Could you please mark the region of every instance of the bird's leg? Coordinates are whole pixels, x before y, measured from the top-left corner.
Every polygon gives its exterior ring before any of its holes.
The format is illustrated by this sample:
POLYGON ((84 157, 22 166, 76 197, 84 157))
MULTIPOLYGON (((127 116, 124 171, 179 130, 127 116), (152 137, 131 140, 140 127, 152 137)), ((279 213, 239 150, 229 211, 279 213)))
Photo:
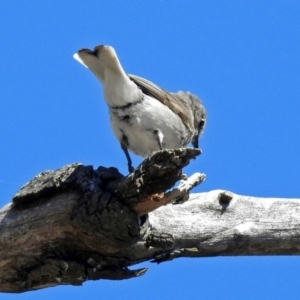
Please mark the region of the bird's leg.
POLYGON ((157 139, 157 140, 160 150, 163 150, 162 143, 163 139, 163 135, 160 130, 154 130, 154 133, 157 139))
POLYGON ((127 148, 121 143, 121 147, 123 151, 124 152, 127 159, 128 166, 128 170, 130 174, 131 173, 135 170, 134 169, 132 165, 132 162, 127 148))
POLYGON ((120 144, 122 149, 125 154, 127 160, 128 168, 129 173, 131 173, 135 170, 134 169, 132 165, 132 161, 128 151, 128 140, 126 136, 124 135, 123 134, 121 141, 121 143, 120 144))

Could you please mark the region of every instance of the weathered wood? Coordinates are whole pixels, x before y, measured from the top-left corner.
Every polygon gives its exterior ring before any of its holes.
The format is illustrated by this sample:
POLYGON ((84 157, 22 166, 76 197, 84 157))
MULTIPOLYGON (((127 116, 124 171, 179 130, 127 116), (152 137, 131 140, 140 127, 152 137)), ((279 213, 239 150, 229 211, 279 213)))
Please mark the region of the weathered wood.
POLYGON ((185 188, 182 188, 180 195, 175 195, 175 191, 171 194, 165 192, 174 186, 175 183, 183 178, 182 168, 188 165, 189 161, 197 156, 201 153, 200 149, 181 148, 179 149, 159 151, 145 159, 142 164, 137 167, 135 171, 121 181, 118 186, 117 196, 123 200, 130 207, 140 216, 150 212, 161 206, 189 195, 189 191, 195 186, 199 184, 205 179, 205 175, 198 173, 190 179, 189 184, 184 184, 185 188))
POLYGON ((178 257, 196 257, 226 255, 300 255, 300 199, 258 198, 238 195, 225 191, 217 190, 212 192, 190 195, 190 200, 181 205, 170 205, 159 209, 150 214, 149 221, 156 236, 166 232, 172 237, 173 245, 170 250, 158 254, 154 261, 159 262, 169 260, 178 257))
POLYGON ((77 164, 70 165, 56 171, 47 171, 37 176, 17 193, 12 202, 4 207, 0 212, 0 292, 20 292, 62 284, 81 285, 85 280, 108 279, 126 279, 143 275, 147 269, 129 270, 130 266, 148 260, 159 263, 181 257, 196 257, 226 255, 298 255, 300 251, 300 201, 296 199, 264 199, 238 195, 224 191, 216 191, 190 195, 189 200, 183 203, 192 187, 204 180, 204 174, 195 174, 189 178, 180 181, 178 187, 168 190, 171 186, 170 176, 176 181, 182 178, 181 169, 198 152, 180 149, 159 151, 137 168, 134 173, 124 178, 115 168, 102 168, 95 169, 77 164), (174 166, 170 175, 167 171, 174 166), (149 215, 143 214, 153 210, 149 215))
MULTIPOLYGON (((12 203, 4 207, 0 212, 0 291, 11 292, 19 292, 61 284, 72 284, 77 285, 88 279, 125 279, 142 275, 147 270, 141 269, 132 271, 127 268, 136 261, 122 254, 124 250, 142 241, 149 228, 147 212, 153 209, 153 205, 143 205, 140 211, 136 204, 143 203, 151 203, 158 193, 163 201, 156 203, 156 208, 173 200, 169 197, 164 201, 164 190, 171 188, 182 175, 182 168, 188 164, 189 160, 200 154, 200 149, 176 149, 159 151, 145 160, 133 173, 126 177, 122 175, 114 168, 108 168, 99 167, 96 171, 90 166, 85 167, 79 164, 73 164, 55 171, 46 171, 41 173, 24 186, 20 190, 14 197, 12 203)), ((184 198, 193 186, 200 183, 199 179, 182 192, 184 198)))

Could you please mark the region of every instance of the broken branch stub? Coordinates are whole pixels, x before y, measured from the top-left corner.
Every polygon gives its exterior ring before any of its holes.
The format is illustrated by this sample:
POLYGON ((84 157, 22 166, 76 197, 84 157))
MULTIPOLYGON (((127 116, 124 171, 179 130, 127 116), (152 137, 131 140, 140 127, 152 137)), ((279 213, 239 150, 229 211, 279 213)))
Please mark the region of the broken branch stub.
MULTIPOLYGON (((201 153, 200 149, 181 148, 179 149, 158 151, 144 160, 142 164, 137 167, 135 171, 121 181, 117 191, 117 195, 124 200, 125 203, 136 211, 139 216, 145 215, 161 206, 176 200, 173 196, 173 199, 166 191, 173 187, 177 181, 181 180, 182 176, 182 169, 189 164, 190 160, 195 158, 201 153)), ((199 184, 205 179, 205 175, 197 173, 199 175, 188 180, 190 187, 181 193, 181 197, 185 197, 193 187, 199 184)), ((178 191, 178 187, 174 189, 178 191)), ((184 185, 182 182, 180 186, 184 185)))

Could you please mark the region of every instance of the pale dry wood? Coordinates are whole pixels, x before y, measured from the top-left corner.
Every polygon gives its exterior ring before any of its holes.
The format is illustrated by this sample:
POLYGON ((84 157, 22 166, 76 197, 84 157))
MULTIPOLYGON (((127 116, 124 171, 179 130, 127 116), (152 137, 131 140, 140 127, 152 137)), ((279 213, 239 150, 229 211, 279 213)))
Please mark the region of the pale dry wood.
POLYGON ((190 200, 180 205, 162 207, 150 214, 149 221, 152 225, 152 229, 159 233, 166 232, 172 236, 175 250, 157 257, 155 261, 162 261, 171 259, 175 257, 188 256, 243 255, 298 255, 300 251, 300 199, 259 198, 239 195, 225 191, 217 190, 206 193, 190 195, 190 200))

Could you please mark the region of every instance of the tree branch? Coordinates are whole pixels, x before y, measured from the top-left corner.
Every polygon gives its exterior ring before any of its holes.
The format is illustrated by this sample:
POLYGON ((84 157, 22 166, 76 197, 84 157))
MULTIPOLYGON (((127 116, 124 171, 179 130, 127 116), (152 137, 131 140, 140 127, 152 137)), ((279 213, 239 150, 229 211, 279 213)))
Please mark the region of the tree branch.
POLYGON ((184 180, 181 169, 201 152, 196 149, 176 149, 159 151, 148 158, 131 174, 125 177, 114 168, 99 167, 96 171, 91 167, 78 164, 69 165, 59 170, 42 172, 27 184, 14 196, 13 201, 4 207, 0 212, 0 292, 20 292, 64 284, 81 285, 85 280, 108 279, 126 279, 143 275, 147 269, 129 270, 130 266, 148 260, 158 263, 180 257, 197 257, 223 255, 247 255, 300 254, 300 204, 299 200, 283 199, 264 199, 240 196, 223 190, 191 195, 186 202, 190 190, 205 179, 205 175, 197 173, 184 180), (171 189, 179 179, 179 185, 171 189))

